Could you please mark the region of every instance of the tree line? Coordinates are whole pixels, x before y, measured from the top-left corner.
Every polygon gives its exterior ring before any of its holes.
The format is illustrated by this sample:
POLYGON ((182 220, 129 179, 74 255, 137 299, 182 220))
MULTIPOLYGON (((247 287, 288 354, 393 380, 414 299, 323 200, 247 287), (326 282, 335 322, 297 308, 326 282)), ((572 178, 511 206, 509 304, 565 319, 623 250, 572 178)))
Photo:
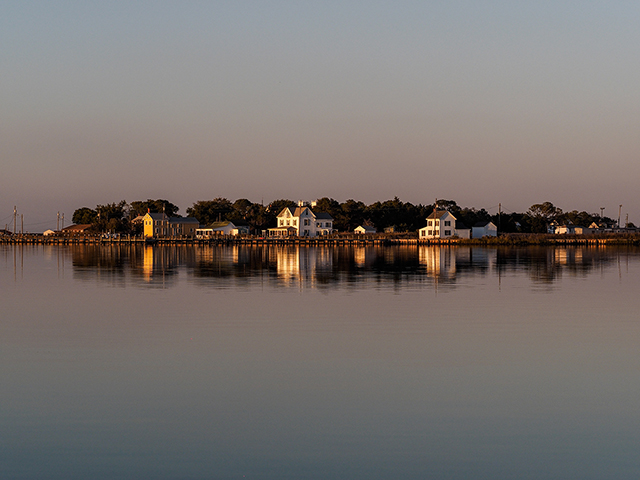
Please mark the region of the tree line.
MULTIPOLYGON (((316 201, 314 212, 328 212, 334 219, 334 229, 344 232, 351 232, 359 225, 370 225, 380 232, 391 227, 397 232, 412 232, 426 226, 426 217, 436 209, 447 209, 460 221, 469 227, 481 221, 492 221, 502 233, 546 233, 549 224, 554 222, 588 226, 593 222, 611 224, 618 223, 608 217, 577 210, 566 212, 549 202, 533 205, 525 213, 505 212, 491 214, 483 208, 461 207, 453 200, 437 200, 437 204, 414 204, 402 201, 397 197, 391 200, 369 204, 351 199, 341 203, 331 198, 325 197, 316 201)), ((252 202, 244 198, 233 201, 220 197, 211 200, 201 200, 186 209, 186 216, 194 217, 204 226, 219 221, 230 221, 237 225, 247 225, 253 233, 259 233, 276 225, 276 216, 286 207, 296 208, 297 203, 287 199, 275 200, 267 205, 252 202)), ((112 203, 98 206, 94 208, 84 207, 75 210, 72 219, 75 224, 91 224, 96 232, 111 232, 137 234, 142 233, 142 224, 133 220, 148 213, 164 213, 169 217, 178 216, 179 207, 168 200, 161 199, 141 201, 112 203)))

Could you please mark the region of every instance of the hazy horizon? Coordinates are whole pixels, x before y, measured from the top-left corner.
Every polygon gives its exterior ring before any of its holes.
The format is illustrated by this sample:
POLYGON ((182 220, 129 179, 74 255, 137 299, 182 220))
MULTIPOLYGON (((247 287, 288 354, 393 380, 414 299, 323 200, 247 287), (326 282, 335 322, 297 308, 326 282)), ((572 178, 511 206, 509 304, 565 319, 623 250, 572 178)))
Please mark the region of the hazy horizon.
POLYGON ((69 225, 74 209, 113 202, 164 198, 179 206, 181 215, 196 201, 221 197, 269 202, 276 199, 311 200, 327 196, 342 202, 350 198, 368 203, 399 197, 404 202, 431 204, 435 198, 454 200, 460 205, 488 209, 500 203, 509 211, 525 212, 532 204, 550 201, 565 211, 584 210, 617 218, 620 203, 623 216, 640 225, 635 180, 640 175, 640 93, 637 87, 640 76, 640 4, 629 2, 414 2, 163 2, 8 2, 0 19, 2 51, 0 150, 5 181, 0 193, 0 223, 9 223, 15 204, 25 217, 25 230, 40 231, 56 225, 56 211, 64 212, 69 225))

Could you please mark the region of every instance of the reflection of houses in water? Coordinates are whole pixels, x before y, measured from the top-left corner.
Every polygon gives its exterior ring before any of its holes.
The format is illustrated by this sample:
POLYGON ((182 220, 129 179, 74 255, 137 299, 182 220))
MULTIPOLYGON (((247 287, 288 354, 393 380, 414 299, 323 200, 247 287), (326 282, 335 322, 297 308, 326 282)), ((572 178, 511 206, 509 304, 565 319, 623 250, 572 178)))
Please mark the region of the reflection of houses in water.
POLYGON ((358 246, 353 248, 353 257, 355 266, 359 268, 371 268, 376 262, 379 256, 379 248, 370 246, 358 246))
POLYGON ((433 245, 431 246, 418 246, 419 263, 425 266, 427 275, 435 277, 454 278, 456 271, 456 259, 452 248, 448 246, 433 245))
POLYGON ((145 246, 143 252, 142 273, 145 280, 150 281, 153 273, 154 259, 153 250, 153 246, 145 246))
POLYGON ((568 265, 579 265, 583 264, 584 260, 583 256, 584 248, 555 248, 554 251, 554 263, 565 266, 568 265))
POLYGON ((275 255, 276 270, 278 277, 286 281, 297 280, 307 280, 313 283, 320 277, 331 274, 333 267, 333 251, 328 248, 312 248, 296 246, 289 247, 275 247, 270 250, 270 256, 275 255))
POLYGON ((276 270, 278 277, 286 280, 296 278, 300 272, 300 261, 299 248, 292 247, 292 248, 275 249, 276 265, 276 270))
POLYGON ((483 274, 487 273, 493 269, 497 260, 497 251, 494 249, 471 247, 429 245, 431 246, 418 246, 418 253, 419 263, 425 266, 427 275, 437 277, 452 279, 463 273, 476 274, 483 274))
POLYGON ((178 266, 193 266, 194 260, 194 254, 192 249, 183 247, 157 247, 146 245, 143 247, 141 267, 143 277, 148 283, 157 278, 164 281, 167 277, 175 274, 178 266))

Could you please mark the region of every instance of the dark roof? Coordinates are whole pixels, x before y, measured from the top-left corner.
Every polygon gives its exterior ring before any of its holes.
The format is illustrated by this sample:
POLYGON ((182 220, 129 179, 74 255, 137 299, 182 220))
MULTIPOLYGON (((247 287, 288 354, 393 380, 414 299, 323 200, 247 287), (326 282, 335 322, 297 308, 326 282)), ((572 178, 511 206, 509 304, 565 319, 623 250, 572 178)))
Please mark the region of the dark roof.
POLYGON ((439 219, 443 216, 448 213, 455 218, 451 213, 446 210, 437 210, 436 212, 432 212, 427 218, 428 219, 439 219))
POLYGON ((163 213, 146 213, 154 220, 165 220, 171 223, 175 224, 179 223, 183 224, 186 223, 199 224, 199 222, 196 218, 192 217, 170 217, 163 213))
POLYGON ((329 213, 325 212, 317 212, 316 214, 315 212, 316 219, 327 220, 333 220, 333 218, 329 213))
POLYGON ((199 226, 199 222, 196 218, 192 217, 173 217, 169 218, 169 223, 183 223, 181 224, 187 223, 198 224, 199 226))
POLYGON ((455 228, 459 230, 465 229, 469 229, 462 221, 456 220, 455 228))
POLYGON ((493 222, 489 221, 478 221, 472 226, 477 227, 484 227, 493 222))

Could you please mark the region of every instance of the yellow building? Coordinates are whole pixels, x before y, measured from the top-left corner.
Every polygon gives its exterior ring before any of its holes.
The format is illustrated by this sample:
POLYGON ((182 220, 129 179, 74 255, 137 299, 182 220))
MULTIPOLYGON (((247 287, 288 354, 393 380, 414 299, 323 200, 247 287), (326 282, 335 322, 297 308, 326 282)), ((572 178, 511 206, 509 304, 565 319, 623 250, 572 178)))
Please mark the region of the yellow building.
POLYGON ((199 226, 198 220, 192 217, 169 217, 162 213, 148 213, 143 217, 144 233, 144 238, 151 238, 178 237, 185 237, 194 238, 196 234, 196 230, 199 226))

